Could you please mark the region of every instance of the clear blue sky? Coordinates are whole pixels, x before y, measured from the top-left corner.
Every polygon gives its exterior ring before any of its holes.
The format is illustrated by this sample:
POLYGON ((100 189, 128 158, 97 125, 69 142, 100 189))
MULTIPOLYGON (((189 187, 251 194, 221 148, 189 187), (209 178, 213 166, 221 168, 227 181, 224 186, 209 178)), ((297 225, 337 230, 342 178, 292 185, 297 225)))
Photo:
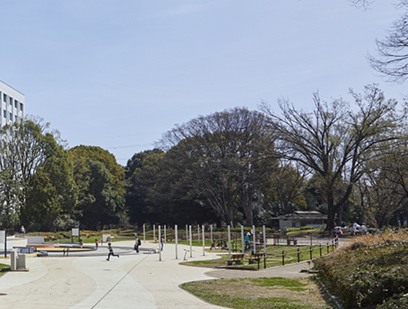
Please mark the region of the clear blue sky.
POLYGON ((196 117, 238 106, 256 110, 263 99, 277 109, 277 98, 287 98, 300 108, 309 109, 313 107, 312 94, 317 91, 327 101, 340 96, 347 99, 349 87, 360 93, 366 84, 377 83, 387 96, 400 99, 406 94, 404 85, 386 83, 371 67, 366 58, 368 53, 375 53, 375 39, 383 37, 391 24, 402 12, 398 12, 390 1, 376 0, 367 11, 353 7, 347 0, 198 0, 183 1, 161 0, 149 1, 127 0, 110 1, 104 0, 3 0, 0 5, 1 17, 0 79, 26 95, 26 113, 41 117, 59 131, 70 147, 82 144, 99 146, 112 152, 123 166, 134 153, 153 148, 153 143, 176 124, 184 123, 196 117))

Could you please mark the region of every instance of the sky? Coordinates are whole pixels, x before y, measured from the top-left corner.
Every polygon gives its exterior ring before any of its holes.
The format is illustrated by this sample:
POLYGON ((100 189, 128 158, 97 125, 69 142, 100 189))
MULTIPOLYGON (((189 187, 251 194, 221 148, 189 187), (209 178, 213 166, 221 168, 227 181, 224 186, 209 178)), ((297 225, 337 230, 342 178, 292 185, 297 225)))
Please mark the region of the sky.
POLYGON ((369 54, 376 55, 375 40, 383 38, 393 22, 401 14, 390 0, 375 0, 366 11, 352 6, 348 0, 158 0, 152 1, 130 0, 2 0, 0 6, 1 16, 0 80, 23 93, 25 97, 25 114, 42 118, 58 131, 70 147, 81 145, 99 146, 115 155, 118 162, 123 166, 136 153, 153 148, 164 133, 201 115, 207 115, 236 107, 246 107, 251 110, 259 110, 260 102, 266 102, 278 113, 278 99, 290 100, 298 109, 313 110, 313 93, 318 92, 323 100, 330 101, 341 97, 350 101, 349 88, 361 93, 366 85, 375 83, 384 91, 387 98, 403 99, 408 92, 403 84, 389 83, 371 68, 367 58, 369 54))

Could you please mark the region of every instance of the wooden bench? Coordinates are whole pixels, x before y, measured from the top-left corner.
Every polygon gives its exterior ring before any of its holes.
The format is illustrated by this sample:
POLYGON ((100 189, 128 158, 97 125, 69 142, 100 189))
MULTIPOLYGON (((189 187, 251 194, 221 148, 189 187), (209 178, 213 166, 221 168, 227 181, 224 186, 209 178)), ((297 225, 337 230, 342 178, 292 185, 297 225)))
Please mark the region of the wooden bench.
POLYGON ((231 259, 228 260, 228 265, 232 265, 233 263, 240 264, 244 258, 244 254, 242 253, 234 253, 236 254, 231 254, 231 259))
POLYGON ((287 237, 287 245, 290 246, 292 242, 295 247, 297 244, 297 239, 296 239, 292 237, 287 237))
POLYGON ((265 253, 263 252, 257 252, 259 253, 254 253, 249 259, 249 264, 255 264, 253 263, 258 262, 259 265, 260 260, 265 257, 265 253))

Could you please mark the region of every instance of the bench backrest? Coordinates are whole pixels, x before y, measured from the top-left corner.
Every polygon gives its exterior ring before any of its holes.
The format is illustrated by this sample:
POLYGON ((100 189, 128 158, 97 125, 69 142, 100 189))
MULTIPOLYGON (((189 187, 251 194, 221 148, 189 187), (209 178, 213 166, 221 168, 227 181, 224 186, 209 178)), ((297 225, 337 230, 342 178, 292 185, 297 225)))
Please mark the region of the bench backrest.
POLYGON ((261 257, 265 255, 265 253, 264 252, 260 253, 261 252, 257 253, 254 253, 254 257, 261 257))
POLYGON ((240 259, 244 258, 244 254, 233 254, 231 257, 234 259, 240 259))

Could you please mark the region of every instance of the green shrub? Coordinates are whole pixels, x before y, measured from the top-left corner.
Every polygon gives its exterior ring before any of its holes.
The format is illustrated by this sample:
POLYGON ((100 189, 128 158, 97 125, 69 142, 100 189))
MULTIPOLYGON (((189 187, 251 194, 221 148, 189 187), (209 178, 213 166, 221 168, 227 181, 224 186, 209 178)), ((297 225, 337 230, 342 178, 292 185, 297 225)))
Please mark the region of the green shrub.
POLYGON ((315 230, 316 228, 315 227, 307 226, 303 226, 299 228, 301 229, 299 230, 315 230))
POLYGON ((348 308, 358 308, 370 306, 382 305, 387 306, 387 300, 398 302, 402 302, 401 297, 396 297, 394 300, 395 295, 407 293, 408 289, 408 255, 407 245, 405 241, 407 234, 398 239, 393 235, 384 235, 380 238, 376 238, 376 244, 373 239, 367 238, 360 238, 329 256, 315 261, 315 267, 320 270, 321 278, 327 285, 334 295, 339 297, 344 306, 348 308))
POLYGON ((389 299, 385 301, 381 305, 377 306, 377 309, 404 309, 408 308, 408 295, 406 294, 397 294, 399 295, 395 295, 389 299))

